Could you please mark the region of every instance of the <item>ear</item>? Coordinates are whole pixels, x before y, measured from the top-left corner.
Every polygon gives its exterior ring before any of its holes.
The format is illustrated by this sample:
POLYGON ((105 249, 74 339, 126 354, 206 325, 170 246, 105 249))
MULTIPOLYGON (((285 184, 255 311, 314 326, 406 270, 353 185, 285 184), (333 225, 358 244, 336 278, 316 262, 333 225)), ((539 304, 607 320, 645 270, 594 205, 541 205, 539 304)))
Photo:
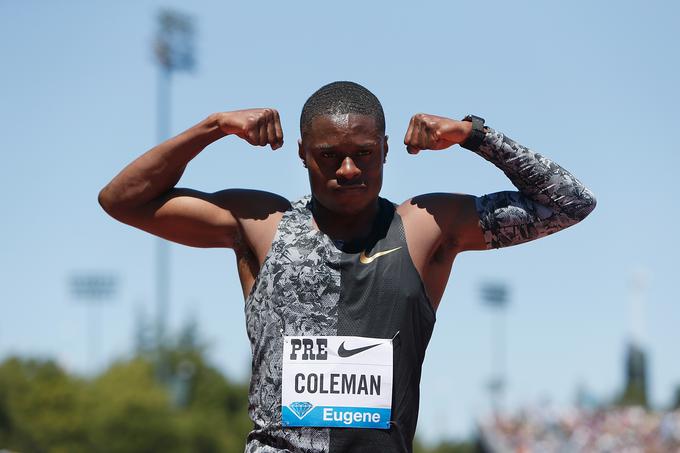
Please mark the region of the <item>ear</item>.
POLYGON ((302 140, 300 139, 299 138, 297 142, 298 144, 298 155, 299 157, 303 162, 304 163, 306 159, 306 157, 302 144, 302 140))
POLYGON ((386 134, 384 138, 383 151, 383 160, 385 163, 388 152, 388 138, 389 138, 386 134))

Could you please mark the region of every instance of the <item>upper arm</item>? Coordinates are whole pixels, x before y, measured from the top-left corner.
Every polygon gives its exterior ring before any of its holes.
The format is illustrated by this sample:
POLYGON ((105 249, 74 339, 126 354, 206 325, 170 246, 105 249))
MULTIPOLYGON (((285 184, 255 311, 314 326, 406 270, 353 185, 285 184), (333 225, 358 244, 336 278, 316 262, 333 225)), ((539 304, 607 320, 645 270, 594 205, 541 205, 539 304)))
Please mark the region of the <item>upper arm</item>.
POLYGON ((511 246, 543 237, 577 223, 579 219, 567 216, 532 200, 517 191, 505 191, 488 194, 480 197, 461 194, 427 194, 415 197, 408 202, 420 211, 417 222, 419 235, 431 236, 419 239, 431 246, 431 250, 442 247, 454 253, 469 250, 483 250, 511 246), (430 222, 433 226, 427 227, 430 222))
MULTIPOLYGON (((539 203, 516 191, 504 191, 485 195, 476 199, 476 209, 478 213, 480 226, 483 232, 487 248, 497 248, 510 246, 541 238, 580 222, 590 212, 582 210, 575 213, 565 210, 560 211, 539 203)), ((594 206, 594 201, 590 206, 591 211, 594 206)))
POLYGON ((266 220, 275 213, 283 211, 289 207, 289 202, 280 196, 266 192, 251 190, 233 189, 210 193, 206 193, 194 190, 177 188, 169 191, 162 196, 140 207, 108 212, 115 218, 125 223, 171 241, 194 247, 233 247, 242 232, 242 225, 249 221, 266 220))

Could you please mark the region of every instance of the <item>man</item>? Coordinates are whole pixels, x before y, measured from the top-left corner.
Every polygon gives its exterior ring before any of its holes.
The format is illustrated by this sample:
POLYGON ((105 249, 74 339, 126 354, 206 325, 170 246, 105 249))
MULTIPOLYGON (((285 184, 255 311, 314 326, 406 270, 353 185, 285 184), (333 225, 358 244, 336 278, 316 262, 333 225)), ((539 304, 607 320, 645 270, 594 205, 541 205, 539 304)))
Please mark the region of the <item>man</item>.
POLYGON ((419 113, 410 120, 404 141, 410 154, 462 145, 497 165, 520 191, 479 196, 440 193, 420 195, 395 205, 379 197, 388 147, 383 110, 377 98, 365 88, 352 82, 334 82, 319 89, 304 104, 300 124, 299 157, 308 171, 312 195, 293 203, 272 193, 231 189, 210 194, 175 187, 189 161, 211 143, 227 135, 236 135, 253 145, 281 148, 283 139, 278 113, 272 109, 254 109, 214 114, 192 128, 154 148, 130 164, 101 191, 99 199, 104 209, 118 220, 172 241, 196 247, 229 247, 235 250, 244 297, 247 327, 253 354, 249 413, 255 424, 246 444, 247 452, 314 451, 411 451, 418 411, 421 365, 455 256, 462 251, 504 247, 532 240, 573 225, 589 214, 596 204, 591 192, 563 168, 485 126, 482 119, 471 115, 461 121, 419 113))

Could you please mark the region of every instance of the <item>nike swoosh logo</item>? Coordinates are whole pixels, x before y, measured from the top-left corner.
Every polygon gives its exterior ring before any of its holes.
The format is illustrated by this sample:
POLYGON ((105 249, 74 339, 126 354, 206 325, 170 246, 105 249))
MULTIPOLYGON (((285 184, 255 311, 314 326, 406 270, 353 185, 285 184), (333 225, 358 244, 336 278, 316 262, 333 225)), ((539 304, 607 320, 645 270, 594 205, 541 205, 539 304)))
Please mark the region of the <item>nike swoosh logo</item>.
POLYGON ((380 345, 381 343, 366 346, 358 348, 352 349, 345 349, 343 341, 338 350, 338 355, 343 358, 347 358, 367 350, 380 345))
POLYGON ((365 251, 362 251, 359 258, 361 263, 364 264, 369 264, 379 257, 386 255, 402 248, 402 246, 376 253, 372 256, 370 257, 366 256, 365 251))

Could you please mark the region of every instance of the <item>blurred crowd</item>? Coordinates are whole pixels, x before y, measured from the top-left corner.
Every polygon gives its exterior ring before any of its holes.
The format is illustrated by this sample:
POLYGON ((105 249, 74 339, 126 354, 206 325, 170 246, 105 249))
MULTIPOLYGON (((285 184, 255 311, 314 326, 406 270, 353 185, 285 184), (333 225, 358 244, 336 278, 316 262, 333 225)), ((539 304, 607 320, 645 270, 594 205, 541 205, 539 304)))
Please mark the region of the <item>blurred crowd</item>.
POLYGON ((680 410, 672 412, 651 412, 639 407, 623 407, 593 410, 572 409, 559 412, 543 408, 525 409, 514 415, 506 415, 498 414, 480 423, 480 438, 485 450, 496 453, 555 452, 563 453, 580 452, 607 453, 631 453, 635 452, 656 453, 680 453, 680 410))

